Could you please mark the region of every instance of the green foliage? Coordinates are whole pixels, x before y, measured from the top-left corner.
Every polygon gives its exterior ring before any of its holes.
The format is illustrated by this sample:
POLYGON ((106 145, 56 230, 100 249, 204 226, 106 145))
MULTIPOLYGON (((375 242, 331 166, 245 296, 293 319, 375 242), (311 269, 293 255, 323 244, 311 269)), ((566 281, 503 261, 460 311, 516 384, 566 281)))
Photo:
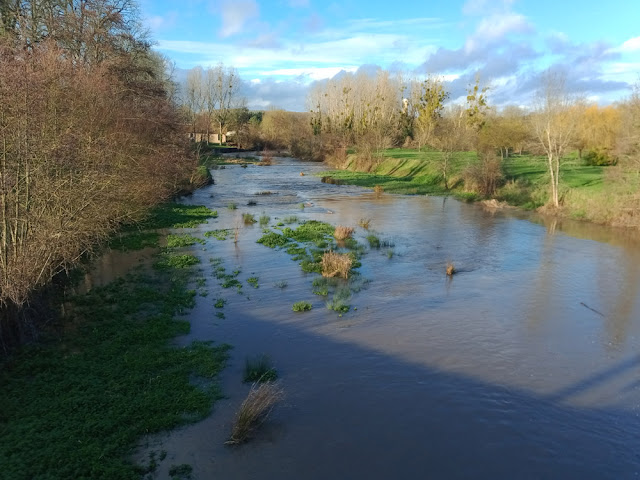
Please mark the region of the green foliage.
POLYGON ((218 298, 214 304, 214 307, 217 308, 223 308, 226 303, 226 300, 223 298, 218 298))
POLYGON ((288 286, 288 282, 286 280, 283 280, 273 283, 274 287, 282 289, 288 286))
POLYGON ((73 299, 73 317, 66 320, 69 327, 60 337, 25 349, 0 367, 0 460, 3 478, 20 479, 42 478, 111 480, 140 478, 140 471, 126 459, 142 435, 158 432, 204 418, 210 411, 213 400, 221 396, 213 380, 225 363, 227 346, 213 347, 207 343, 195 342, 186 347, 171 347, 172 338, 189 332, 189 323, 173 317, 194 306, 194 292, 187 289, 188 276, 181 270, 162 271, 153 276, 131 275, 73 299))
POLYGON ((258 277, 251 277, 247 279, 247 283, 248 283, 252 286, 257 289, 259 287, 258 283, 259 279, 258 277))
POLYGON ((228 204, 227 207, 230 210, 236 210, 237 208, 237 204, 233 202, 232 202, 228 204))
POLYGON ((205 241, 199 238, 193 236, 189 234, 168 234, 167 237, 167 248, 177 248, 191 246, 197 243, 205 244, 205 241))
POLYGON ((366 237, 366 238, 371 248, 375 248, 377 249, 381 247, 381 242, 379 238, 375 235, 371 234, 366 237))
POLYGON ((266 246, 270 248, 282 247, 286 246, 290 241, 283 235, 278 234, 274 232, 270 232, 262 236, 257 242, 266 246))
POLYGON ((605 150, 599 149, 589 150, 584 156, 583 159, 585 165, 590 166, 612 166, 617 164, 617 158, 605 150))
POLYGON ((210 218, 217 218, 218 214, 204 206, 192 205, 186 205, 174 203, 169 203, 160 205, 151 210, 149 217, 141 223, 142 227, 149 229, 174 228, 192 228, 204 223, 210 218))
POLYGON ((301 301, 294 303, 292 309, 295 312, 299 312, 308 311, 312 309, 312 307, 311 303, 304 301, 301 301))
POLYGON ((204 236, 210 238, 212 237, 218 240, 223 241, 227 239, 232 233, 233 232, 229 229, 217 229, 212 231, 208 231, 204 233, 204 236))
POLYGON ((262 354, 254 357, 247 357, 245 363, 245 367, 243 379, 244 382, 260 382, 275 381, 278 377, 277 371, 273 366, 270 358, 266 355, 262 354))
POLYGON ((298 223, 298 221, 299 221, 297 216, 288 216, 283 218, 283 222, 286 224, 298 223))
POLYGON ((160 259, 153 264, 154 268, 160 270, 182 269, 187 268, 200 263, 200 260, 195 256, 187 254, 178 255, 166 252, 161 255, 160 259))
POLYGON ((110 248, 120 251, 127 251, 140 250, 149 247, 159 247, 159 235, 157 232, 141 231, 132 231, 128 233, 123 233, 113 237, 109 244, 110 248))

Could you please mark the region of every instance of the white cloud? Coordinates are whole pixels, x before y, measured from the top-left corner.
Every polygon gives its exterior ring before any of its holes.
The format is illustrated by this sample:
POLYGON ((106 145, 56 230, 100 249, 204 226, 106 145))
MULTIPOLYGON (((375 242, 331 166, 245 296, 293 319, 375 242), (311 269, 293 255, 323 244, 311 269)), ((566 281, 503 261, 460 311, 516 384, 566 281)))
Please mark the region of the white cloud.
POLYGON ((637 36, 639 37, 632 38, 624 42, 617 50, 621 52, 631 52, 640 51, 640 36, 637 36))
POLYGON ((248 21, 259 16, 259 6, 255 0, 226 0, 222 2, 217 2, 212 6, 214 13, 220 14, 222 18, 222 27, 219 34, 222 38, 228 37, 240 32, 248 21))
POLYGON ((288 68, 266 71, 261 71, 259 75, 270 76, 286 76, 307 77, 312 80, 321 80, 331 78, 342 71, 350 72, 351 73, 357 71, 358 67, 356 66, 346 66, 344 67, 327 67, 295 68, 288 68))
POLYGON ((145 25, 151 30, 155 32, 172 27, 176 22, 177 16, 177 12, 169 12, 168 14, 163 16, 159 15, 144 18, 145 25))
POLYGON ((478 48, 502 39, 510 34, 525 34, 534 32, 534 27, 523 15, 514 13, 507 13, 503 14, 495 14, 481 20, 474 34, 468 38, 465 44, 465 51, 468 53, 478 48))

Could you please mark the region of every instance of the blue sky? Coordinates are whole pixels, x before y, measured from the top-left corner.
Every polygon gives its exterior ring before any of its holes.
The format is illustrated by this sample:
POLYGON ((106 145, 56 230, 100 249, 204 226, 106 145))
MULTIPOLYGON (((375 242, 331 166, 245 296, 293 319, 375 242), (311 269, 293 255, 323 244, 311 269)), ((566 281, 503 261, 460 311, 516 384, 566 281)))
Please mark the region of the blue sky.
POLYGON ((630 95, 629 86, 640 79, 640 0, 473 0, 384 2, 376 0, 181 0, 140 0, 144 21, 156 43, 155 49, 176 62, 178 80, 184 77, 184 71, 198 65, 205 67, 221 62, 237 68, 244 82, 243 90, 250 108, 267 108, 272 106, 299 111, 305 110, 306 91, 313 82, 333 77, 341 71, 374 70, 379 67, 419 75, 440 75, 447 81, 454 100, 465 93, 466 88, 476 75, 491 86, 491 99, 495 105, 527 104, 538 83, 540 72, 549 67, 565 70, 569 88, 590 100, 604 105, 630 95))

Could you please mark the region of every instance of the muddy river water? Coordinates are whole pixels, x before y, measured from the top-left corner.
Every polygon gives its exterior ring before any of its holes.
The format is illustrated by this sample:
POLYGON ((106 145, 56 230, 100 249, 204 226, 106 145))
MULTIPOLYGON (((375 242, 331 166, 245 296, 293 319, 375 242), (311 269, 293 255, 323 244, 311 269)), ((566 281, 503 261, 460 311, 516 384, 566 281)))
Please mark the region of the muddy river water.
MULTIPOLYGON (((210 238, 196 249, 209 292, 189 315, 193 330, 181 343, 196 339, 230 343, 235 347, 221 381, 225 397, 207 420, 148 440, 149 447, 169 452, 156 477, 167 478, 168 464, 190 463, 196 479, 253 479, 532 478, 639 478, 640 470, 640 238, 632 233, 574 222, 545 219, 513 210, 492 211, 449 198, 381 195, 356 187, 324 184, 314 175, 325 167, 280 157, 272 167, 230 166, 213 172, 216 184, 200 190, 184 201, 217 209, 220 216, 193 232, 240 226, 238 243, 210 238), (241 225, 240 216, 246 212, 270 216, 272 226, 288 215, 356 227, 361 218, 371 218, 370 230, 394 247, 367 250, 359 272, 370 282, 350 299, 352 310, 341 317, 325 307, 325 298, 314 295, 310 284, 317 274, 305 274, 286 252, 257 244, 262 227, 241 225), (241 380, 246 356, 267 353, 278 370, 286 396, 250 443, 237 447, 226 446, 234 413, 249 389, 241 380), (222 257, 228 271, 240 268, 243 293, 221 288, 210 267, 210 257, 222 257), (291 305, 301 300, 312 302, 311 312, 293 313, 291 305), (216 317, 215 299, 225 297, 224 319, 216 317), (451 279, 444 274, 447 261, 453 262, 459 272, 451 279), (246 284, 247 277, 259 276, 259 289, 246 284), (289 284, 283 290, 273 284, 284 280, 289 284), (226 208, 236 202, 237 211, 226 208)), ((114 259, 103 260, 103 275, 113 274, 114 259)), ((357 228, 355 238, 365 245, 366 230, 357 228)))

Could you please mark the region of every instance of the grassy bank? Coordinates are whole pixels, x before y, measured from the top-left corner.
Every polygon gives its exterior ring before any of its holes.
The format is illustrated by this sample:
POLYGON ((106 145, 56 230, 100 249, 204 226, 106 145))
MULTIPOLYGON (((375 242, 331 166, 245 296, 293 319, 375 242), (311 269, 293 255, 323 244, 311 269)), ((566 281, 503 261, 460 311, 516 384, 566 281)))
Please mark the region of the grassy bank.
MULTIPOLYGON (((448 189, 445 185, 442 170, 442 156, 440 152, 403 149, 389 149, 382 152, 381 156, 372 162, 361 162, 355 154, 348 155, 346 162, 338 166, 342 169, 324 172, 318 175, 332 178, 331 182, 349 184, 370 188, 380 185, 385 192, 403 194, 452 195, 465 200, 479 200, 484 198, 466 182, 469 168, 478 161, 475 152, 458 152, 453 154, 448 166, 448 189)), ((640 204, 637 194, 640 184, 638 177, 625 173, 618 167, 609 167, 584 165, 575 152, 564 158, 560 180, 560 190, 563 206, 559 214, 598 223, 627 226, 640 226, 640 220, 637 214, 640 204)), ((549 176, 545 157, 532 155, 514 155, 502 162, 502 177, 492 198, 525 209, 536 209, 545 205, 549 197, 549 176)))
MULTIPOLYGON (((143 466, 133 465, 127 457, 143 435, 168 429, 203 418, 209 413, 214 400, 220 396, 215 377, 224 364, 228 347, 197 342, 185 347, 172 346, 173 338, 189 332, 189 323, 176 317, 194 306, 196 292, 191 287, 192 267, 198 258, 165 248, 152 268, 138 270, 108 285, 73 298, 67 308, 70 313, 36 345, 27 347, 0 363, 0 462, 3 478, 20 479, 138 479, 155 468, 156 459, 143 466)), ((200 224, 215 213, 204 209, 171 204, 157 208, 146 222, 148 229, 200 224)), ((158 244, 159 235, 146 235, 143 242, 139 242, 140 232, 132 231, 122 235, 118 241, 129 249, 158 244)))

